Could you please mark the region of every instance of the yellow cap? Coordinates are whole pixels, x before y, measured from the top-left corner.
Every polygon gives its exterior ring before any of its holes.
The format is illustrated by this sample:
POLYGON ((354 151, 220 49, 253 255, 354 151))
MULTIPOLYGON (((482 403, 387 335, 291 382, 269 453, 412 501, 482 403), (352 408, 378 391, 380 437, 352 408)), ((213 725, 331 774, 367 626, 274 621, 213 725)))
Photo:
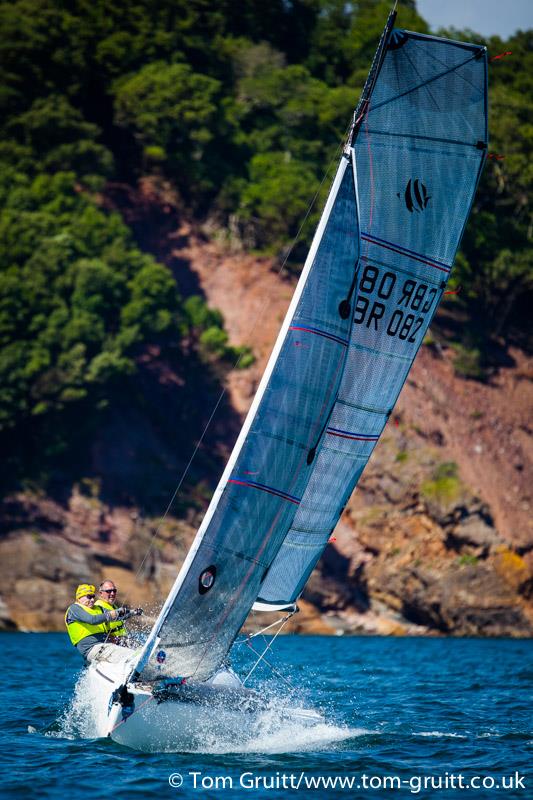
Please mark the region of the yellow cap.
POLYGON ((75 596, 77 600, 82 597, 91 594, 95 595, 96 590, 94 585, 86 584, 82 584, 77 587, 75 596))

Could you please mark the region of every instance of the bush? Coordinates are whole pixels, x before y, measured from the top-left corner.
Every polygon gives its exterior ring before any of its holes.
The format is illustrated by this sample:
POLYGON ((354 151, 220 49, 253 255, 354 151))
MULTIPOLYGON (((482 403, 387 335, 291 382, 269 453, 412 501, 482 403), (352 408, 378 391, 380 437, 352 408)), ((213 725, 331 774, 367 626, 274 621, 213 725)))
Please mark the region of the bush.
POLYGON ((169 270, 141 253, 132 245, 129 232, 117 216, 105 214, 75 188, 75 176, 71 173, 58 173, 54 176, 40 175, 34 181, 19 179, 11 192, 5 192, 0 225, 2 248, 0 269, 0 431, 21 425, 28 416, 40 416, 88 398, 94 403, 105 398, 112 382, 134 372, 136 355, 142 345, 149 341, 164 344, 168 338, 179 341, 181 334, 180 300, 176 284, 169 270))
POLYGON ((274 153, 255 155, 250 162, 249 182, 242 192, 238 215, 240 220, 250 223, 254 233, 255 246, 260 249, 272 251, 280 247, 295 236, 308 208, 310 200, 318 187, 318 182, 312 168, 302 162, 291 159, 289 153, 274 153))
POLYGON ((477 380, 485 380, 486 374, 481 364, 482 359, 480 350, 477 348, 470 348, 455 342, 452 346, 455 351, 455 356, 453 360, 453 366, 455 373, 461 377, 477 380))
POLYGON ((185 63, 170 64, 158 61, 144 66, 136 74, 118 79, 114 87, 115 113, 117 123, 133 132, 144 149, 145 156, 166 165, 167 171, 177 184, 181 191, 190 197, 195 191, 206 192, 214 187, 205 159, 206 149, 217 131, 217 108, 215 100, 220 88, 220 82, 205 75, 196 73, 185 63))
POLYGON ((461 483, 458 474, 458 468, 456 462, 444 462, 435 469, 431 480, 422 484, 421 493, 426 499, 435 501, 443 506, 455 500, 459 497, 461 490, 461 483))
POLYGON ((471 554, 463 554, 458 558, 457 562, 459 566, 476 566, 478 563, 478 558, 471 554))

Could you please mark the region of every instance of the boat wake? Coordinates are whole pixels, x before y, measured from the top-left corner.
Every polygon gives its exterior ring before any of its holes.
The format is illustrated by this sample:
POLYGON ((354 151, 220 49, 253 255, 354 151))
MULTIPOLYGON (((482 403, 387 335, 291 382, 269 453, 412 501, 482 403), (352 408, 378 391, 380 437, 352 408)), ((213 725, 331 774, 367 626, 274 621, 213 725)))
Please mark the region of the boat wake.
POLYGON ((234 722, 229 722, 227 732, 221 731, 219 726, 216 737, 212 735, 209 730, 204 730, 200 742, 197 737, 191 747, 181 751, 211 754, 244 753, 266 753, 275 754, 332 748, 340 742, 369 733, 368 731, 328 722, 324 719, 311 725, 306 717, 307 710, 282 706, 276 707, 276 703, 272 702, 269 708, 253 720, 243 719, 243 726, 236 731, 234 722))
POLYGON ((192 749, 185 752, 212 754, 252 753, 263 754, 278 754, 333 749, 337 743, 369 733, 361 729, 352 729, 325 723, 318 725, 311 729, 302 726, 282 724, 275 730, 270 729, 259 734, 253 741, 221 740, 201 748, 192 749))
MULTIPOLYGON (((227 716, 222 708, 217 709, 217 719, 215 727, 204 721, 200 729, 196 728, 189 741, 183 735, 183 729, 176 738, 179 742, 176 747, 157 748, 157 752, 178 752, 216 754, 237 753, 268 753, 303 752, 316 749, 327 750, 346 740, 370 734, 367 730, 334 723, 316 715, 317 721, 310 724, 316 713, 300 706, 288 704, 287 699, 271 697, 265 710, 255 716, 243 714, 239 725, 235 726, 235 715, 228 710, 227 716)), ((107 715, 107 704, 103 698, 100 704, 95 701, 88 674, 85 670, 77 681, 71 701, 51 727, 44 731, 45 736, 60 739, 97 739, 101 737, 107 715)), ((29 733, 43 732, 28 728, 29 733)))

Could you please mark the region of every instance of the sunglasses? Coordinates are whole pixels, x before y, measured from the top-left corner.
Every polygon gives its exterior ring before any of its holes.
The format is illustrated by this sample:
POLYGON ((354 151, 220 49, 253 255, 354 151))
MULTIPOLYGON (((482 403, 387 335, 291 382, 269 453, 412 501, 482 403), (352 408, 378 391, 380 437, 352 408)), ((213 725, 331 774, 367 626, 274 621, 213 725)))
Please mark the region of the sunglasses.
POLYGON ((108 589, 106 590, 100 590, 104 593, 117 593, 117 589, 108 589))
POLYGON ((95 599, 95 595, 93 594, 88 594, 90 595, 86 595, 84 596, 88 599, 95 599))

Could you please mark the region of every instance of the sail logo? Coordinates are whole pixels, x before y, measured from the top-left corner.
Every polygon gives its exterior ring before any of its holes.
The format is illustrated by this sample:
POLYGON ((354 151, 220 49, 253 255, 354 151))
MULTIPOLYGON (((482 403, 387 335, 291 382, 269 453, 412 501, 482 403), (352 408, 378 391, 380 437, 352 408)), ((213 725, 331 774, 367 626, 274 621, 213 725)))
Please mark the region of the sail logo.
MULTIPOLYGON (((409 179, 404 192, 404 198, 407 209, 411 214, 413 211, 420 212, 425 210, 431 198, 427 191, 427 187, 417 178, 415 179, 409 179)), ((401 193, 396 193, 399 198, 401 193)))

